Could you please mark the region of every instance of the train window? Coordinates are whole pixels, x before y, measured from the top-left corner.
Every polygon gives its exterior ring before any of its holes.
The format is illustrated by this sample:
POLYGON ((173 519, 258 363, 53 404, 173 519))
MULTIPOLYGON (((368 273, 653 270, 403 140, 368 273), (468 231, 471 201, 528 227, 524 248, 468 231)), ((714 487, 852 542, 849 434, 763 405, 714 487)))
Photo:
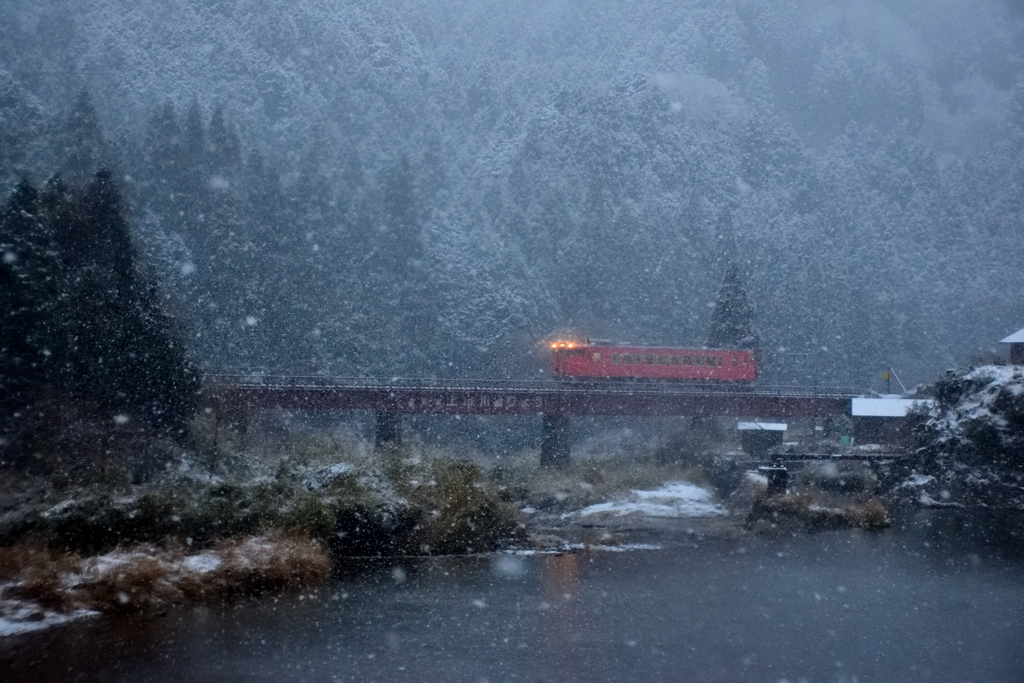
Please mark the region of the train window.
POLYGON ((731 358, 731 367, 735 367, 738 365, 738 361, 737 357, 733 356, 731 358))
POLYGON ((701 366, 701 367, 705 366, 706 361, 706 357, 704 356, 696 356, 695 359, 695 365, 697 366, 701 366))
POLYGON ((620 355, 618 354, 613 354, 615 353, 611 354, 611 364, 617 365, 620 364, 620 355))
POLYGON ((644 356, 643 363, 649 365, 654 364, 654 355, 652 354, 647 354, 644 356))
POLYGON ((694 363, 692 361, 692 357, 688 355, 684 355, 683 357, 682 355, 682 365, 686 366, 690 366, 694 363))
POLYGON ((601 361, 601 354, 600 352, 596 352, 592 354, 592 362, 593 362, 597 363, 601 361))
POLYGON ((707 359, 708 363, 707 363, 709 367, 717 367, 721 366, 721 357, 709 356, 707 359))
POLYGON ((680 365, 680 356, 672 354, 668 358, 668 365, 680 365))
POLYGON ((668 361, 667 360, 667 356, 663 354, 658 354, 656 357, 656 365, 666 365, 668 361))

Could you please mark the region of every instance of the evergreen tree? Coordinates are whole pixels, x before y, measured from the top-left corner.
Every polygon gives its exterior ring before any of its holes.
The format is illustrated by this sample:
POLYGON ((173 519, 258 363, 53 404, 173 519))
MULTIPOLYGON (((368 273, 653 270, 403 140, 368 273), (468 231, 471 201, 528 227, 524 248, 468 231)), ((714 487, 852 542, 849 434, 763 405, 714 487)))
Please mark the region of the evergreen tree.
POLYGON ((173 106, 166 102, 154 115, 144 144, 145 163, 155 173, 157 184, 151 191, 156 190, 158 197, 168 196, 169 192, 173 193, 179 175, 184 172, 184 163, 182 146, 182 132, 177 122, 173 106))
POLYGON ((39 161, 36 157, 38 141, 45 129, 45 119, 40 105, 0 66, 0 181, 4 182, 24 169, 33 167, 39 161))
POLYGON ((145 419, 155 429, 166 431, 180 430, 193 409, 198 376, 173 328, 173 321, 162 308, 158 286, 140 267, 120 195, 108 171, 101 170, 68 210, 55 211, 53 217, 63 259, 68 265, 68 312, 65 321, 70 339, 69 360, 76 396, 105 411, 122 412, 145 419))
POLYGON ((186 115, 183 134, 186 165, 191 169, 198 169, 203 165, 206 146, 206 133, 204 127, 202 112, 197 101, 193 100, 186 115))
POLYGON ((62 170, 68 177, 77 182, 85 179, 99 168, 103 164, 109 162, 109 149, 103 134, 98 115, 91 98, 86 90, 82 90, 76 98, 64 127, 62 144, 64 151, 62 170))
POLYGON ((753 324, 753 311, 741 282, 739 267, 732 263, 727 270, 716 301, 707 343, 710 348, 733 348, 757 350, 760 344, 760 337, 753 324))
POLYGON ((37 190, 24 179, 11 195, 0 219, 0 410, 6 418, 28 406, 37 392, 55 380, 61 368, 65 343, 59 321, 61 310, 60 270, 51 233, 41 216, 37 190))
POLYGON ((207 134, 208 156, 211 170, 215 173, 235 173, 241 168, 241 144, 237 133, 234 128, 226 121, 223 109, 218 107, 214 112, 209 125, 207 134))

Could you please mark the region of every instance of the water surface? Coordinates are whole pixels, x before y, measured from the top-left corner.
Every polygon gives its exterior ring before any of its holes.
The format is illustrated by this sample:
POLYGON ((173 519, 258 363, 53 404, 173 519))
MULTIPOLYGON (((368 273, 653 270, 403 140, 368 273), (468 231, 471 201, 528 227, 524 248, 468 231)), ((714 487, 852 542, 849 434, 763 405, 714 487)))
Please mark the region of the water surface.
POLYGON ((0 643, 0 673, 3 680, 202 681, 658 681, 1024 681, 1024 562, 998 545, 950 543, 951 535, 964 536, 962 523, 921 518, 909 527, 878 534, 850 531, 803 536, 669 543, 661 550, 622 552, 595 551, 569 555, 440 558, 367 563, 338 577, 330 586, 299 596, 246 600, 230 606, 177 608, 163 616, 94 620, 0 643))

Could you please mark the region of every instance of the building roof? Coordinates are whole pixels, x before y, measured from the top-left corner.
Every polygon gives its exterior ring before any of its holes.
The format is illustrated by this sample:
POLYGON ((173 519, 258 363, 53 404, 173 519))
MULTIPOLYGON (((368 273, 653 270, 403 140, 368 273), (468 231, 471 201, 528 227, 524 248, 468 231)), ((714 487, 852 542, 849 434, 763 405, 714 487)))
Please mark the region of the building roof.
POLYGON ((925 399, 907 399, 887 397, 888 398, 852 398, 851 415, 857 417, 904 417, 910 409, 918 405, 927 405, 933 401, 925 399))
POLYGON ((1000 343, 1024 343, 1024 328, 1014 333, 1001 340, 1000 339, 1000 343))
POLYGON ((737 429, 742 431, 755 430, 778 431, 786 431, 787 427, 786 423, 747 422, 746 422, 739 422, 737 429))

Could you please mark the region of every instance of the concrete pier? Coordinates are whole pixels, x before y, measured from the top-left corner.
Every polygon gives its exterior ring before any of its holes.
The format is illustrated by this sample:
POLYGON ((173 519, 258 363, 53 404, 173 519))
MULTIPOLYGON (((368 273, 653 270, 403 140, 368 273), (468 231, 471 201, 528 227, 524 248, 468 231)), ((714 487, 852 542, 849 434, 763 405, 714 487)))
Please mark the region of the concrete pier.
POLYGON ((542 467, 567 467, 570 462, 570 447, 568 426, 569 420, 568 416, 559 414, 544 414, 542 418, 542 433, 540 463, 542 467))
POLYGON ((375 449, 380 449, 387 446, 401 446, 401 417, 399 413, 379 409, 376 413, 375 436, 375 449))

